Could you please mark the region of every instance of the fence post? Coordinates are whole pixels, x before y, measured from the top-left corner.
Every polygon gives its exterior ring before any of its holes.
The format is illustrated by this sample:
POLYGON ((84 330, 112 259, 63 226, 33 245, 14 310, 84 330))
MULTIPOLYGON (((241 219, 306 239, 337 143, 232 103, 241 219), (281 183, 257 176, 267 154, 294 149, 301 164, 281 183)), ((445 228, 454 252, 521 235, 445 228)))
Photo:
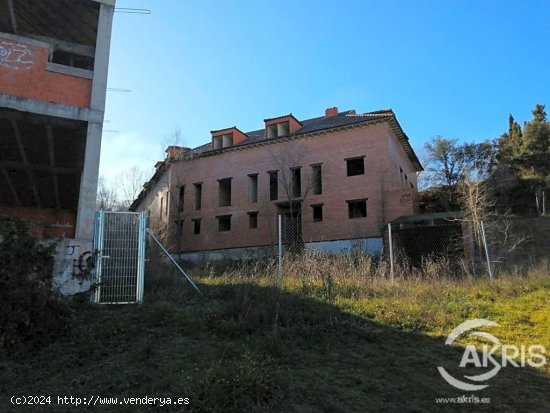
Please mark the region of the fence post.
POLYGON ((278 273, 279 279, 282 279, 282 216, 280 213, 278 216, 278 273))
POLYGON ((485 229, 484 222, 480 221, 484 246, 487 263, 487 266, 490 279, 492 280, 493 276, 491 266, 489 252, 487 242, 485 229))
POLYGON ((394 264, 392 236, 392 230, 391 223, 388 223, 388 242, 389 246, 390 266, 390 277, 392 284, 394 280, 394 264))

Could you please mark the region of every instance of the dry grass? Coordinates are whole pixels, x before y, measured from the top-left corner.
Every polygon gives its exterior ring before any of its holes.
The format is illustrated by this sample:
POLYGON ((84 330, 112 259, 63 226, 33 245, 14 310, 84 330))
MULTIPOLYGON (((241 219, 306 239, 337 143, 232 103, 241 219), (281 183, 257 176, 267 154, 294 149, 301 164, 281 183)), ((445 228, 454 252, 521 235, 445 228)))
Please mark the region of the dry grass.
MULTIPOLYGON (((493 305, 500 299, 513 298, 541 288, 550 288, 549 266, 548 261, 544 261, 524 271, 501 274, 495 279, 465 275, 458 277, 448 275, 449 262, 444 259, 425 259, 420 268, 411 271, 402 267, 396 269, 394 279, 390 277, 387 263, 362 254, 333 256, 310 251, 300 255, 285 257, 281 277, 275 260, 261 263, 247 264, 238 269, 226 272, 220 276, 209 275, 200 279, 207 285, 233 285, 242 290, 247 285, 274 287, 284 292, 308 299, 312 298, 335 306, 344 311, 401 329, 421 331, 433 336, 444 336, 457 325, 470 318, 490 318, 508 325, 507 318, 518 318, 517 314, 498 312, 499 306, 493 305)), ((544 302, 549 304, 542 312, 547 311, 548 320, 540 315, 548 323, 540 333, 546 328, 550 330, 550 297, 544 302)), ((528 309, 514 308, 515 312, 527 313, 528 309)), ((529 319, 529 314, 523 314, 524 319, 529 319)))
MULTIPOLYGON (((200 298, 181 276, 160 264, 147 277, 145 304, 138 306, 90 306, 81 308, 72 333, 36 354, 21 355, 16 359, 0 356, 0 389, 2 394, 68 394, 85 397, 93 394, 114 397, 172 396, 190 397, 191 403, 184 411, 205 412, 426 412, 449 411, 449 406, 436 405, 435 397, 454 397, 463 394, 447 384, 437 373, 437 366, 457 367, 461 352, 444 344, 444 337, 458 324, 470 318, 490 318, 502 326, 491 331, 505 344, 538 343, 550 348, 550 279, 547 266, 532 268, 526 276, 503 276, 491 282, 486 278, 465 277, 460 279, 447 277, 442 262, 426 261, 422 269, 413 273, 399 273, 393 281, 385 264, 365 256, 333 257, 308 253, 302 256, 286 257, 283 278, 279 277, 276 262, 248 263, 239 270, 216 276, 209 272, 197 278, 205 297, 200 298)), ((475 395, 492 399, 483 411, 500 412, 544 412, 550 405, 550 369, 506 368, 493 379, 489 388, 475 395)), ((157 411, 152 406, 139 408, 120 405, 118 412, 157 411)), ((74 407, 50 406, 44 410, 58 413, 76 411, 74 407)), ((14 408, 0 396, 0 411, 33 411, 14 408)), ((176 407, 157 410, 183 411, 176 407)))

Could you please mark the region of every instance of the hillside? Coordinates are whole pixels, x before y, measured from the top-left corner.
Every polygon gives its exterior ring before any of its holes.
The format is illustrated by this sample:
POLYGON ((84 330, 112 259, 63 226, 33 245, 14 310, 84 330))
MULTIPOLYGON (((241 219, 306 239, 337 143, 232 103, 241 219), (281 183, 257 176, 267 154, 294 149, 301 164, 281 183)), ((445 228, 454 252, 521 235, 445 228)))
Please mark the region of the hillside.
POLYGON ((508 344, 537 343, 550 347, 550 276, 535 273, 529 277, 502 279, 492 284, 485 281, 402 281, 394 287, 382 279, 321 280, 288 278, 280 290, 269 279, 251 280, 236 277, 202 278, 200 283, 206 298, 200 299, 179 280, 170 276, 158 278, 148 287, 147 303, 140 306, 114 306, 94 307, 82 303, 76 310, 75 326, 69 335, 39 351, 3 356, 0 365, 1 412, 43 411, 62 412, 79 411, 84 407, 59 406, 55 398, 49 407, 15 408, 6 401, 7 395, 61 395, 87 397, 130 397, 189 397, 188 406, 140 406, 94 407, 90 411, 140 412, 165 411, 228 412, 362 412, 445 411, 546 412, 550 407, 550 369, 504 368, 478 396, 492 398, 488 405, 443 405, 434 403, 436 398, 462 396, 464 392, 454 389, 439 376, 436 366, 455 366, 462 353, 459 349, 443 345, 445 337, 452 328, 468 318, 490 318, 502 326, 490 331, 508 344))

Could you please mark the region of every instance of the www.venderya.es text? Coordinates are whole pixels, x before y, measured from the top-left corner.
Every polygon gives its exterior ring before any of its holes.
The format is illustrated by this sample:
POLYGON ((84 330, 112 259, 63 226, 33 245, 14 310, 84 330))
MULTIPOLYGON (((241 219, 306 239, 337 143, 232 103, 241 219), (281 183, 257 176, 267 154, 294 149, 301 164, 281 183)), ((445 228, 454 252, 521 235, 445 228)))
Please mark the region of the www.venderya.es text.
POLYGON ((104 397, 96 395, 84 396, 77 396, 23 395, 21 396, 12 396, 10 399, 12 405, 61 405, 84 406, 117 405, 153 405, 157 406, 178 405, 190 405, 190 398, 186 397, 154 397, 150 396, 138 397, 104 397))

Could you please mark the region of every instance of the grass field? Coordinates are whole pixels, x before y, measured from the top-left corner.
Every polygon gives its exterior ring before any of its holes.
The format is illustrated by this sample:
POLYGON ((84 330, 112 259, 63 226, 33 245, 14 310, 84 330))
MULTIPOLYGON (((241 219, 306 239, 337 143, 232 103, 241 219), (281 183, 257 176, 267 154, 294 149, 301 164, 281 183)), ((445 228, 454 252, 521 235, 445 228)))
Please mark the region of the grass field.
POLYGON ((546 269, 521 277, 500 278, 492 283, 486 280, 407 279, 392 283, 380 277, 362 277, 358 275, 290 275, 281 281, 267 277, 252 277, 239 274, 198 278, 205 297, 200 297, 175 275, 157 275, 148 282, 145 304, 138 306, 93 306, 74 303, 74 326, 69 334, 43 349, 3 355, 0 359, 0 412, 43 411, 61 412, 84 411, 147 412, 183 411, 206 412, 428 412, 445 411, 550 412, 550 365, 538 369, 506 367, 482 391, 466 392, 451 387, 438 373, 437 366, 444 366, 458 377, 462 349, 444 344, 447 334, 461 322, 474 318, 487 318, 501 325, 488 330, 506 344, 541 344, 550 349, 550 277, 546 269), (189 397, 188 406, 109 406, 90 408, 57 405, 57 398, 52 398, 51 406, 16 408, 6 400, 13 394, 93 397, 165 397, 189 397), (437 404, 436 398, 463 396, 491 398, 488 404, 437 404))

